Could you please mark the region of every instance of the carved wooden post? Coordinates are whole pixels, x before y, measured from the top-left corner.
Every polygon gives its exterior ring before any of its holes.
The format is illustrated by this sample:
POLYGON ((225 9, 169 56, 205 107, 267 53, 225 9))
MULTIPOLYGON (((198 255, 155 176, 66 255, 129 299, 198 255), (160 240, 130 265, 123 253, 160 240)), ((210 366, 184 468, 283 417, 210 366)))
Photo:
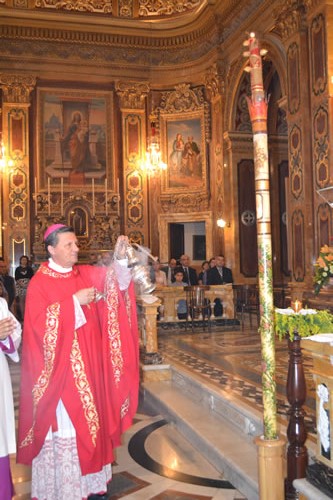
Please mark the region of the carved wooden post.
POLYGON ((289 412, 290 417, 287 432, 289 444, 287 450, 287 477, 285 487, 286 495, 286 499, 298 499, 297 493, 293 486, 293 479, 305 478, 308 461, 308 456, 307 449, 304 445, 307 436, 304 419, 305 413, 302 407, 306 398, 306 388, 301 348, 300 343, 301 338, 295 330, 294 341, 288 340, 289 358, 287 385, 287 397, 291 406, 289 412))

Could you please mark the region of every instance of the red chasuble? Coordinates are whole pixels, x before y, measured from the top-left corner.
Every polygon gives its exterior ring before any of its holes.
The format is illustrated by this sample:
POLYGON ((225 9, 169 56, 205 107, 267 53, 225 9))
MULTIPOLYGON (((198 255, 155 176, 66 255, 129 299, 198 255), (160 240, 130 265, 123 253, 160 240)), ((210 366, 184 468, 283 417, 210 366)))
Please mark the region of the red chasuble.
POLYGON ((50 426, 56 431, 56 408, 61 398, 75 428, 79 459, 83 475, 100 471, 103 466, 113 462, 113 448, 119 444, 121 435, 131 424, 137 408, 139 375, 137 319, 133 282, 126 291, 120 292, 113 268, 87 266, 75 266, 72 271, 64 274, 52 270, 47 264, 43 264, 29 284, 26 303, 23 340, 18 448, 17 459, 19 463, 30 464, 40 451, 50 426), (75 320, 73 294, 80 289, 93 286, 105 293, 106 299, 82 307, 88 323, 75 330, 75 320))

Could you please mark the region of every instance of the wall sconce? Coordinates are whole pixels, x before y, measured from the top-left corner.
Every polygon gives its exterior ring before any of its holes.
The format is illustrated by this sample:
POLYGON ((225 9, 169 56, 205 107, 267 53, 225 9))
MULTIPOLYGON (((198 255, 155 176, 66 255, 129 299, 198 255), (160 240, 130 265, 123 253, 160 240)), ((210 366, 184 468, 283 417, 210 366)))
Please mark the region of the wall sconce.
POLYGON ((162 161, 162 157, 159 143, 158 138, 156 134, 156 116, 153 112, 149 117, 150 121, 150 136, 148 139, 148 145, 147 150, 145 156, 145 160, 143 160, 141 164, 141 168, 148 174, 152 174, 153 175, 167 169, 167 164, 162 161))
POLYGON ((14 164, 13 160, 9 157, 6 155, 6 151, 2 138, 2 134, 0 134, 0 169, 3 170, 8 167, 12 167, 14 164))
POLYGON ((228 229, 231 225, 230 221, 226 221, 222 218, 218 218, 220 219, 217 219, 217 223, 218 227, 223 228, 228 227, 228 229))

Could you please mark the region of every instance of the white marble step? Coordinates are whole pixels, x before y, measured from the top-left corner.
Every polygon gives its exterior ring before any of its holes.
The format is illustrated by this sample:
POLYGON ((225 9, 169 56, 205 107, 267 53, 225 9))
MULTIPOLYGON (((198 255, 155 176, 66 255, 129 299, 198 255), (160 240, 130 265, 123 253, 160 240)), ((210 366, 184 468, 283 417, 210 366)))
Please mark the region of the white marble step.
POLYGON ((251 412, 239 400, 237 403, 225 394, 203 384, 197 379, 185 371, 173 367, 171 381, 160 381, 144 382, 145 400, 153 405, 158 412, 174 424, 181 433, 222 473, 224 478, 228 480, 249 500, 255 500, 259 499, 258 484, 257 449, 254 443, 254 437, 263 433, 259 412, 251 412))

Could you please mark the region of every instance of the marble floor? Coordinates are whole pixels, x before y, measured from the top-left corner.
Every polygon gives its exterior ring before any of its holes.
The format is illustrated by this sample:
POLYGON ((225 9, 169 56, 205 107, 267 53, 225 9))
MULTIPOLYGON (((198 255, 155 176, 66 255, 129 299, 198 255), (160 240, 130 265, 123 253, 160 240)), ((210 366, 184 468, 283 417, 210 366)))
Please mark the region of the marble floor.
MULTIPOLYGON (((187 441, 182 437, 173 425, 165 420, 141 398, 138 412, 133 426, 124 436, 123 444, 117 451, 116 460, 113 466, 113 477, 108 490, 110 500, 122 499, 143 500, 209 500, 246 499, 243 495, 238 491, 187 441)), ((260 361, 260 339, 255 327, 242 329, 236 325, 214 324, 210 332, 197 327, 193 332, 187 331, 182 327, 161 325, 159 332, 159 351, 163 357, 183 365, 192 370, 203 379, 231 391, 235 397, 240 398, 249 405, 261 406, 260 361)), ((279 418, 285 421, 288 404, 285 395, 285 390, 288 362, 288 355, 285 343, 277 343, 277 397, 279 418)), ((26 500, 30 498, 30 468, 15 464, 15 456, 12 456, 12 470, 16 493, 15 500, 26 500)), ((314 432, 314 394, 310 375, 306 375, 308 388, 308 398, 306 403, 307 425, 309 433, 314 432)), ((18 390, 20 374, 20 366, 10 363, 12 377, 16 415, 18 410, 18 390)), ((304 362, 307 374, 311 366, 311 360, 305 357, 304 362)))

